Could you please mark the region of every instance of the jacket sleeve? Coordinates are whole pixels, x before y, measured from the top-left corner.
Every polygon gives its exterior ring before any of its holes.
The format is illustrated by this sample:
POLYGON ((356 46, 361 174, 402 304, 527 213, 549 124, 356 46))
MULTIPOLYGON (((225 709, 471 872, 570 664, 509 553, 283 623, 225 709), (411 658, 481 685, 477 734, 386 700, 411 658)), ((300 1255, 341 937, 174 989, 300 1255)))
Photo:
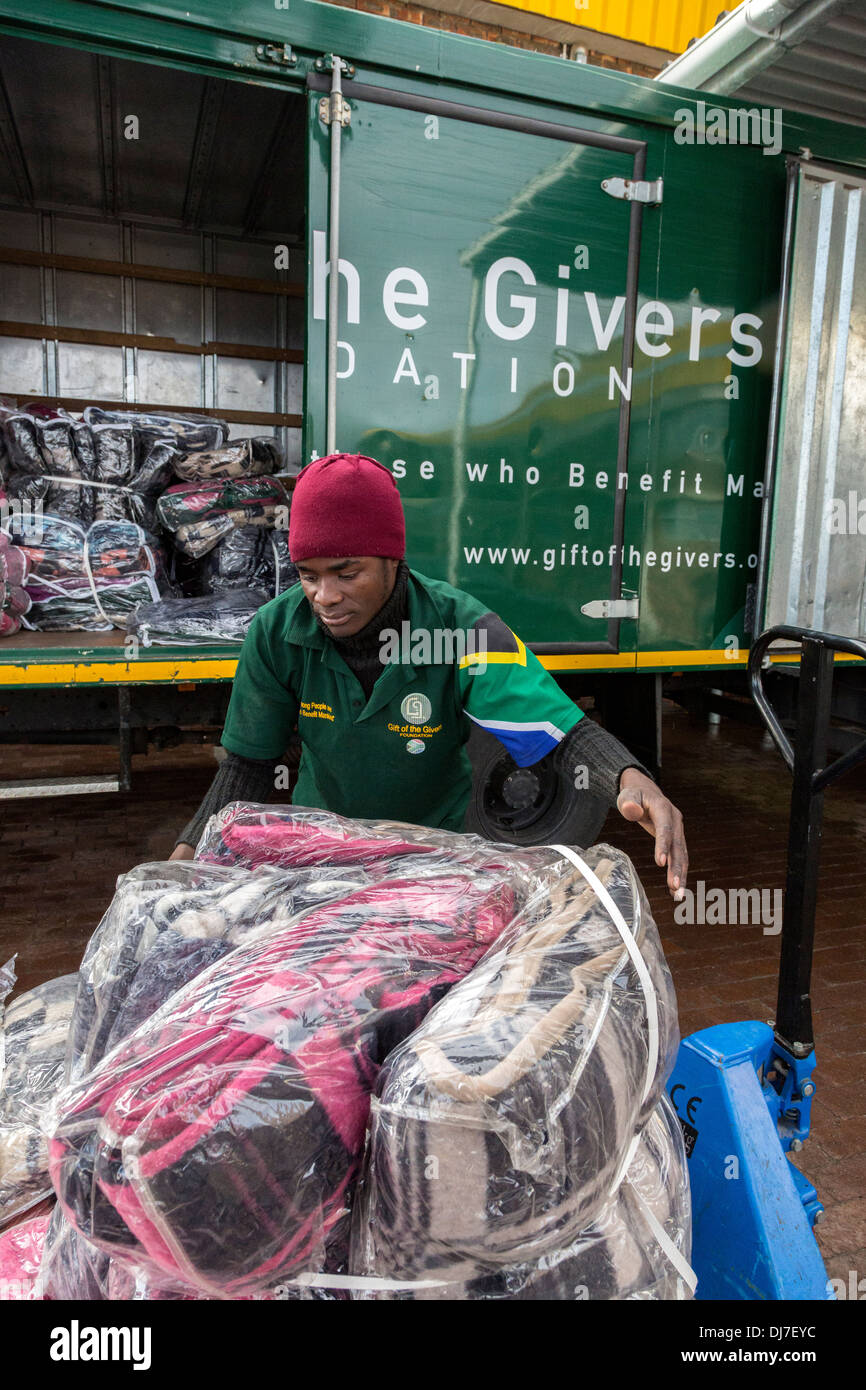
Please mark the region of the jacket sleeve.
POLYGON ((529 766, 556 748, 565 736, 583 717, 583 713, 563 692, 536 657, 496 614, 486 612, 473 624, 468 652, 458 663, 458 688, 465 713, 477 724, 497 736, 518 766, 529 766))
POLYGON ((581 765, 587 768, 587 789, 612 804, 616 801, 622 771, 630 765, 650 775, 619 741, 590 719, 571 701, 524 643, 494 613, 486 613, 474 623, 471 650, 458 664, 458 685, 466 715, 499 739, 518 766, 529 766, 556 749, 558 768, 572 779, 581 765))
POLYGON ((575 786, 579 785, 607 802, 609 806, 615 805, 618 796, 621 773, 628 767, 634 767, 651 779, 651 774, 629 751, 621 742, 590 718, 585 717, 573 727, 559 745, 555 755, 555 764, 562 775, 575 786), (578 772, 585 771, 587 776, 578 783, 578 772))
POLYGON ((297 697, 278 675, 270 649, 267 630, 257 615, 253 620, 242 647, 221 742, 227 751, 252 760, 277 760, 282 757, 297 723, 299 706, 297 697))

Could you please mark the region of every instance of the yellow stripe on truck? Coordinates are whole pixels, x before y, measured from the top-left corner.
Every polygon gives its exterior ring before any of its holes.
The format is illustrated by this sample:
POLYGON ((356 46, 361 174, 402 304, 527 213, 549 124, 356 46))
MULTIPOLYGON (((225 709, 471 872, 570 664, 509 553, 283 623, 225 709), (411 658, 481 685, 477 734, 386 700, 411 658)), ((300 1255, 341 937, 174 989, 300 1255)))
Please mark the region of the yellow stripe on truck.
MULTIPOLYGON (((539 655, 540 663, 550 671, 637 669, 659 668, 667 670, 677 670, 689 667, 729 667, 746 666, 748 659, 748 648, 740 648, 737 656, 731 656, 726 649, 657 651, 614 654, 587 654, 539 655)), ((800 652, 771 653, 772 662, 793 663, 800 662, 800 652)), ((861 659, 844 653, 835 653, 835 662, 855 662, 861 659)))
MULTIPOLYGON (((0 687, 41 686, 75 686, 99 684, 138 684, 198 682, 233 680, 237 666, 237 658, 177 661, 92 662, 0 664, 0 687)), ((727 656, 724 650, 714 649, 701 651, 668 651, 610 654, 599 653, 539 655, 540 663, 549 671, 656 669, 676 670, 688 667, 745 666, 749 650, 742 649, 737 657, 727 656)), ((772 663, 794 663, 800 660, 799 652, 771 653, 772 663)), ((510 654, 488 654, 487 661, 520 661, 520 653, 510 654)), ((861 659, 844 653, 835 653, 835 662, 852 663, 861 659)))
POLYGON ((233 678, 237 667, 237 659, 221 660, 181 661, 64 663, 58 664, 32 662, 18 665, 0 665, 0 686, 64 686, 98 684, 143 684, 229 680, 233 678))

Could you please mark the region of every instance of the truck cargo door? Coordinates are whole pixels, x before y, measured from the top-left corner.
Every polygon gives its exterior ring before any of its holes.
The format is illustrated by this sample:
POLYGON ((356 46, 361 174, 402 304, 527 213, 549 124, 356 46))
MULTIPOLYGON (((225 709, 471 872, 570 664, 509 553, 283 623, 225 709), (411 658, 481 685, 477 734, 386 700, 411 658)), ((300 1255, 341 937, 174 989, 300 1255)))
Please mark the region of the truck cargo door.
POLYGON ((775 406, 768 458, 768 493, 763 520, 757 630, 779 624, 807 627, 853 638, 866 637, 866 465, 864 461, 864 386, 866 379, 866 179, 856 174, 808 163, 790 170, 788 227, 789 255, 788 287, 774 383, 775 406))
POLYGON ((661 199, 661 186, 645 182, 645 143, 597 128, 583 128, 361 84, 343 77, 341 98, 330 97, 331 77, 310 76, 310 111, 307 365, 305 411, 307 457, 337 450, 373 455, 392 469, 404 499, 412 567, 478 595, 540 652, 615 652, 634 648, 636 597, 622 592, 622 553, 640 231, 643 205, 661 199), (338 214, 339 267, 332 439, 327 430, 331 212, 338 214), (340 122, 338 175, 331 170, 331 116, 340 122))

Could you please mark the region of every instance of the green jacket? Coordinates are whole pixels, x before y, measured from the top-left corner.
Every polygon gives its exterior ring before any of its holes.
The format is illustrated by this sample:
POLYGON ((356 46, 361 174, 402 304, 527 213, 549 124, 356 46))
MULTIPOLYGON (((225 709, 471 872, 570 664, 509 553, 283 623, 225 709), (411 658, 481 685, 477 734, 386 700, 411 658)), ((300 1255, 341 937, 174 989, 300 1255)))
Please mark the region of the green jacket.
POLYGON ((583 715, 533 655, 500 619, 469 594, 409 570, 407 619, 399 633, 383 633, 383 655, 388 661, 368 700, 334 643, 321 630, 299 583, 259 609, 242 648, 222 742, 228 751, 252 759, 280 759, 296 726, 303 750, 293 803, 353 817, 394 819, 460 831, 471 789, 471 767, 464 747, 473 721, 495 733, 520 767, 530 765, 552 750, 583 715))

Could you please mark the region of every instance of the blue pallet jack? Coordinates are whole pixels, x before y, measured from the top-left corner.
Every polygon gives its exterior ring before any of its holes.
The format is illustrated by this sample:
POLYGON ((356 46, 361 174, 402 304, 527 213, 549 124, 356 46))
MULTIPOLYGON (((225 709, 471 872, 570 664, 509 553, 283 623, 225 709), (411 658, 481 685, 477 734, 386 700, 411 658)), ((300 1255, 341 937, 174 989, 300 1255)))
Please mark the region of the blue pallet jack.
POLYGON ((681 1122, 686 1143, 693 1209, 693 1265, 698 1277, 697 1300, 825 1300, 834 1296, 812 1228, 824 1213, 815 1189, 786 1156, 801 1149, 809 1135, 815 1057, 810 988, 824 788, 866 757, 866 740, 825 767, 835 651, 866 658, 866 643, 797 627, 777 626, 766 630, 751 647, 748 666, 751 695, 793 778, 777 1004, 775 1025, 754 1021, 710 1027, 683 1039, 667 1090, 681 1122), (801 645, 795 740, 793 748, 766 696, 762 679, 764 655, 777 639, 801 645))

